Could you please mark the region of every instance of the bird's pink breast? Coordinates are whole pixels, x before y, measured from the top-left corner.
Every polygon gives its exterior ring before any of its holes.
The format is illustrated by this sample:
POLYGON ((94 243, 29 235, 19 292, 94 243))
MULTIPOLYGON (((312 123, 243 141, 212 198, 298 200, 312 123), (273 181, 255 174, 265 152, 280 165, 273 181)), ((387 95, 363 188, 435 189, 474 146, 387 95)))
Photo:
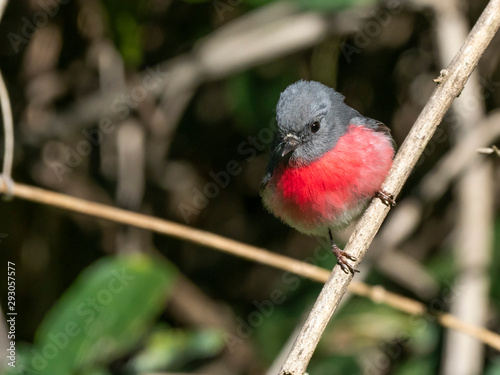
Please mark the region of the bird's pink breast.
POLYGON ((305 232, 311 231, 319 225, 328 225, 335 222, 345 211, 354 210, 360 203, 373 196, 380 187, 386 176, 391 166, 394 153, 390 138, 384 134, 361 126, 350 126, 347 133, 341 137, 334 148, 322 157, 306 166, 298 167, 289 167, 274 174, 271 182, 274 188, 267 205, 277 215, 294 227, 305 232))

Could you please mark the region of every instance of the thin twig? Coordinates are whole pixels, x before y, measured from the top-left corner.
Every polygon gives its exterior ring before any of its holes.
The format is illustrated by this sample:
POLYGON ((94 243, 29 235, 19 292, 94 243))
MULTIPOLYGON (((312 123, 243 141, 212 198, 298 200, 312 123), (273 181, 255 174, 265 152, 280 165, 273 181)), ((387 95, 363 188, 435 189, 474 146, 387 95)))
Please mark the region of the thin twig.
MULTIPOLYGON (((312 280, 323 283, 328 279, 330 272, 326 269, 246 244, 211 233, 161 219, 85 200, 23 184, 15 183, 13 193, 15 197, 94 217, 140 228, 181 239, 279 269, 293 273, 312 280)), ((366 297, 377 303, 383 303, 396 309, 412 315, 424 315, 428 313, 426 306, 422 303, 400 295, 390 292, 379 286, 372 287, 366 284, 354 281, 349 286, 349 291, 359 296, 366 297)), ((500 351, 500 335, 482 328, 472 326, 458 320, 449 314, 443 314, 438 316, 438 321, 444 326, 472 335, 492 347, 500 351)), ((0 193, 6 192, 6 185, 0 183, 0 193)))
POLYGON ((11 176, 14 148, 13 118, 12 113, 10 99, 8 93, 1 71, 0 72, 0 102, 2 113, 4 133, 4 153, 2 174, 3 174, 5 178, 9 179, 11 176))
MULTIPOLYGON (((500 25, 500 0, 491 0, 474 27, 466 41, 447 69, 441 72, 441 80, 415 123, 396 156, 392 169, 383 185, 382 189, 397 196, 442 119, 454 100, 460 93, 469 77, 500 25)), ((339 267, 335 267, 322 290, 291 351, 281 370, 279 375, 303 375, 323 332, 352 279, 352 275, 346 275, 339 267)), ((374 200, 361 219, 345 250, 358 259, 358 263, 364 256, 390 208, 378 200, 374 200)))
POLYGON ((488 155, 495 154, 500 157, 500 149, 495 145, 494 145, 491 147, 478 148, 476 151, 480 154, 484 154, 488 155))

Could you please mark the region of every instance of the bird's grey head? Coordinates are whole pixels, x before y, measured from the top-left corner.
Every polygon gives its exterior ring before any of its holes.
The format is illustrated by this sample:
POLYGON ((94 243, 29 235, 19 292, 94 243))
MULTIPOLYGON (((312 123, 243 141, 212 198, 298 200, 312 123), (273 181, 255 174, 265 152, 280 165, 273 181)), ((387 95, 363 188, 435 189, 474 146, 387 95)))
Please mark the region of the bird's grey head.
POLYGON ((344 103, 344 97, 333 89, 318 82, 301 80, 287 87, 281 94, 277 106, 277 117, 278 129, 275 136, 275 157, 289 161, 293 165, 306 165, 319 158, 334 147, 338 140, 347 130, 351 118, 358 116, 360 114, 344 103))

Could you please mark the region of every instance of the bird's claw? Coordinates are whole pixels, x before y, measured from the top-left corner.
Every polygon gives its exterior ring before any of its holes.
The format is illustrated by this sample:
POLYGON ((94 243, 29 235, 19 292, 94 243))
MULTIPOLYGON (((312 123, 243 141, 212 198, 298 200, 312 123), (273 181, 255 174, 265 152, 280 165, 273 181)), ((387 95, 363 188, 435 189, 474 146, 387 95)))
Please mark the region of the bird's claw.
POLYGON ((358 273, 360 272, 353 267, 353 266, 348 263, 348 260, 355 261, 357 260, 357 258, 347 253, 339 248, 335 245, 331 246, 333 252, 337 258, 337 262, 341 268, 347 275, 349 272, 354 275, 357 271, 358 273))
POLYGON ((384 190, 380 190, 375 193, 375 197, 379 198, 382 202, 384 204, 387 206, 391 206, 392 207, 396 206, 396 201, 395 203, 394 195, 386 192, 384 190))

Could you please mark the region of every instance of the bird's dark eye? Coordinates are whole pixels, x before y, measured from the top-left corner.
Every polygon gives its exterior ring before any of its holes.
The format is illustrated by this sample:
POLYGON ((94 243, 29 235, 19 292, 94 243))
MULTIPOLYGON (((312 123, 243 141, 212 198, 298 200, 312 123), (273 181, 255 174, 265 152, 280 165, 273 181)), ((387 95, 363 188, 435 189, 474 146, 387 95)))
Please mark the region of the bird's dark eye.
POLYGON ((314 121, 316 122, 312 123, 310 128, 313 133, 317 133, 315 132, 319 131, 320 127, 320 123, 318 121, 314 121))

